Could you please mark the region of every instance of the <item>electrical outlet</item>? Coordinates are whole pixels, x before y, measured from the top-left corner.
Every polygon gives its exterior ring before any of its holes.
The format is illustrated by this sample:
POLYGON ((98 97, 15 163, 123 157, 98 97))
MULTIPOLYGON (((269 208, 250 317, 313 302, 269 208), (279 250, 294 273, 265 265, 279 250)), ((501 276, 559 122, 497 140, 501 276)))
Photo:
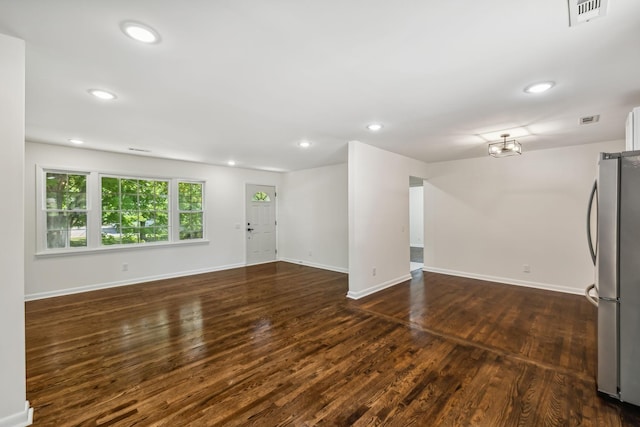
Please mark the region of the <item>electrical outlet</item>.
POLYGON ((122 266, 122 271, 124 272, 128 271, 128 263, 123 263, 122 266))
POLYGON ((530 265, 526 264, 524 264, 523 267, 523 272, 528 273, 530 273, 530 265))
POLYGON ((313 256, 312 255, 312 251, 310 249, 308 253, 309 257, 313 256))
POLYGON ((376 276, 377 270, 376 272, 376 267, 373 267, 372 272, 372 276, 376 276))

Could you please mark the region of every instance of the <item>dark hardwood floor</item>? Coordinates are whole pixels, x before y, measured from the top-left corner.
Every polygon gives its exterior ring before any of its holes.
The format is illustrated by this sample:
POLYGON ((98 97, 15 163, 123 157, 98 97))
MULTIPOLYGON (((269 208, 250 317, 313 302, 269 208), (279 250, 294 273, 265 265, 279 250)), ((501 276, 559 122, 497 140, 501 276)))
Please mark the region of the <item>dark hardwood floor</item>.
POLYGON ((346 300, 347 275, 286 263, 276 263, 29 302, 26 304, 27 371, 27 397, 35 408, 34 426, 205 426, 209 425, 304 426, 318 425, 459 426, 640 426, 640 410, 597 397, 595 386, 595 309, 580 297, 428 273, 415 273, 412 280, 358 301, 346 300))

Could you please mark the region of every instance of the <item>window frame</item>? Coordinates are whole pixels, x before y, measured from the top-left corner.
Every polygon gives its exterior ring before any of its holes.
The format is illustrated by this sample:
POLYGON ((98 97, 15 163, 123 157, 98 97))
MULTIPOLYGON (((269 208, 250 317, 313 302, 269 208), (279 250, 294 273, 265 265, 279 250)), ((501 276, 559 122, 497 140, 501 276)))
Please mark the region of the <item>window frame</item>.
POLYGON ((206 209, 205 186, 205 182, 198 180, 176 179, 176 195, 175 199, 176 203, 176 213, 175 217, 176 223, 176 227, 174 227, 176 241, 181 242, 195 241, 207 238, 206 237, 206 209), (181 183, 192 184, 199 184, 201 187, 201 210, 184 210, 180 209, 180 192, 179 187, 181 183), (201 213, 202 233, 202 237, 196 238, 181 239, 180 234, 181 230, 180 215, 183 213, 201 213))
MULTIPOLYGON (((172 241, 172 229, 171 218, 172 212, 171 199, 171 178, 154 178, 135 176, 131 176, 108 174, 99 174, 99 188, 98 192, 100 196, 100 233, 99 246, 104 247, 134 246, 161 243, 167 243, 172 241), (167 240, 156 241, 152 242, 140 242, 124 243, 104 244, 102 234, 104 208, 103 201, 103 190, 102 183, 104 178, 111 179, 117 179, 119 183, 118 200, 122 204, 123 195, 128 193, 121 193, 122 180, 137 181, 160 182, 166 183, 167 189, 167 208, 166 212, 168 217, 166 226, 167 228, 167 240)), ((122 213, 128 211, 121 204, 116 212, 122 213)), ((132 209, 131 212, 145 212, 137 207, 136 209, 132 209)), ((120 229, 121 239, 124 234, 120 229)), ((136 195, 141 196, 139 190, 136 195)), ((122 229, 122 220, 119 223, 122 229)), ((139 225, 133 228, 141 228, 139 225)), ((159 212, 157 209, 153 212, 159 212)), ((163 209, 161 212, 165 212, 163 209)))
POLYGON ((92 209, 91 199, 89 191, 90 172, 82 170, 72 170, 68 169, 64 170, 57 168, 48 168, 44 169, 40 169, 40 173, 38 179, 40 186, 37 208, 41 215, 41 230, 39 234, 40 245, 44 250, 53 252, 84 251, 89 245, 89 227, 90 219, 89 214, 92 209), (85 184, 85 209, 69 210, 49 209, 48 205, 47 190, 47 175, 50 174, 73 175, 83 175, 86 177, 85 184), (85 222, 86 246, 75 246, 55 247, 49 248, 48 245, 48 214, 53 211, 74 212, 72 211, 84 212, 86 218, 85 222))
POLYGON ((206 215, 207 209, 205 197, 207 181, 203 179, 191 179, 162 176, 99 171, 67 167, 36 165, 36 256, 49 256, 83 254, 94 252, 131 250, 179 245, 208 244, 206 229, 206 215), (102 245, 102 177, 159 181, 166 181, 168 185, 168 217, 169 239, 165 241, 159 241, 139 243, 121 243, 110 245, 102 245), (86 185, 86 225, 87 245, 81 247, 47 248, 47 239, 46 177, 48 173, 71 174, 81 174, 87 176, 86 185), (179 240, 179 201, 178 182, 197 183, 202 185, 202 238, 179 240))

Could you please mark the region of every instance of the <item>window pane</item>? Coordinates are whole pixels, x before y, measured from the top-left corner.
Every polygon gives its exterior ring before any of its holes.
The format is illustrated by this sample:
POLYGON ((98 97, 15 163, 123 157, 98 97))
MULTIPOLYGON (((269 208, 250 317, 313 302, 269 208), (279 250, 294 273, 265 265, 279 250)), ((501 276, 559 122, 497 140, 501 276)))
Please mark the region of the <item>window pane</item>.
POLYGON ((120 244, 121 242, 121 235, 115 226, 110 227, 108 226, 103 226, 101 232, 101 240, 103 245, 107 245, 120 244))
POLYGON ((121 193, 136 194, 138 193, 138 180, 136 179, 127 179, 121 178, 120 181, 120 189, 121 193))
POLYGON ((137 211, 123 211, 121 214, 120 224, 121 222, 122 227, 135 227, 139 226, 139 216, 137 211))
POLYGON ((269 202, 270 200, 270 198, 268 194, 264 192, 257 192, 253 195, 252 200, 252 201, 263 202, 269 202))
POLYGON ((120 199, 117 193, 113 195, 109 193, 105 194, 103 191, 102 200, 102 211, 116 211, 120 209, 120 199))
POLYGON ((47 244, 47 249, 54 248, 83 247, 87 246, 87 233, 86 229, 87 221, 87 198, 86 194, 87 178, 86 174, 78 174, 51 172, 46 172, 45 177, 46 198, 43 206, 46 212, 47 244))
POLYGON ((202 183, 193 183, 179 182, 179 210, 185 211, 186 210, 202 210, 202 183))
POLYGON ((133 244, 169 240, 168 226, 169 222, 168 199, 168 191, 169 187, 167 181, 126 178, 103 178, 103 183, 107 182, 108 188, 103 190, 102 235, 102 244, 133 244))
POLYGON ((168 214, 165 212, 156 212, 156 214, 154 220, 154 225, 159 226, 168 226, 168 214))
POLYGON ((179 182, 178 188, 179 192, 179 221, 180 225, 179 240, 194 239, 199 239, 203 238, 203 183, 179 182))
POLYGON ((203 238, 203 234, 202 219, 203 215, 200 211, 196 213, 180 213, 180 240, 191 239, 198 239, 203 238))
POLYGON ((86 228, 77 227, 71 229, 70 234, 70 247, 87 247, 87 232, 86 228))
POLYGON ((58 248, 66 248, 67 235, 66 231, 47 231, 47 249, 58 248))
POLYGON ((159 211, 164 211, 168 210, 168 196, 164 195, 157 196, 155 200, 155 209, 159 211))
POLYGON ((155 190, 156 195, 164 195, 166 198, 168 195, 168 182, 166 181, 156 181, 155 190))
POLYGON ((71 174, 67 176, 68 180, 67 187, 67 193, 68 209, 86 209, 86 175, 77 175, 71 174))
POLYGON ((129 244, 138 243, 140 242, 139 237, 139 229, 137 228, 123 228, 122 233, 122 243, 125 244, 129 244))
POLYGON ((47 248, 83 247, 87 245, 86 236, 86 212, 49 212, 47 215, 47 248))
POLYGON ((138 199, 136 194, 123 194, 121 197, 121 209, 125 210, 129 210, 136 209, 138 206, 138 199))
POLYGON ((102 196, 110 196, 119 194, 120 190, 119 189, 119 179, 117 178, 106 177, 102 177, 102 196))

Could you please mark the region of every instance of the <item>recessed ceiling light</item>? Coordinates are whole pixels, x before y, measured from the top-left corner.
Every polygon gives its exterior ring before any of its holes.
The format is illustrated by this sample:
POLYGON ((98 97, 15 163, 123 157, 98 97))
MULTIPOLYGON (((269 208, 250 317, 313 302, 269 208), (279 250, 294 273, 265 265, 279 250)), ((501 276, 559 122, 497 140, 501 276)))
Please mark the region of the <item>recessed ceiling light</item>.
POLYGON ((88 92, 89 93, 95 97, 100 99, 103 100, 113 100, 117 98, 118 97, 114 94, 105 90, 99 89, 89 89, 88 92))
POLYGON ((79 139, 73 138, 72 139, 68 139, 69 142, 75 144, 79 145, 84 143, 84 141, 79 139))
POLYGON ((126 21, 120 24, 121 30, 128 36, 133 39, 137 41, 149 44, 158 43, 160 39, 159 33, 152 28, 144 24, 138 22, 130 21, 126 21))
POLYGON ((541 82, 532 84, 526 87, 525 86, 524 92, 529 93, 535 94, 536 93, 541 93, 546 91, 552 88, 555 84, 555 83, 551 81, 547 81, 545 82, 541 82))
POLYGON ((236 164, 237 163, 233 160, 229 160, 227 163, 228 166, 235 166, 236 164))
POLYGON ((368 125, 367 124, 367 129, 371 131, 376 132, 382 129, 383 127, 383 125, 378 123, 372 123, 368 125))
POLYGON ((298 143, 298 146, 302 148, 309 148, 311 145, 312 144, 308 141, 304 140, 298 143))

